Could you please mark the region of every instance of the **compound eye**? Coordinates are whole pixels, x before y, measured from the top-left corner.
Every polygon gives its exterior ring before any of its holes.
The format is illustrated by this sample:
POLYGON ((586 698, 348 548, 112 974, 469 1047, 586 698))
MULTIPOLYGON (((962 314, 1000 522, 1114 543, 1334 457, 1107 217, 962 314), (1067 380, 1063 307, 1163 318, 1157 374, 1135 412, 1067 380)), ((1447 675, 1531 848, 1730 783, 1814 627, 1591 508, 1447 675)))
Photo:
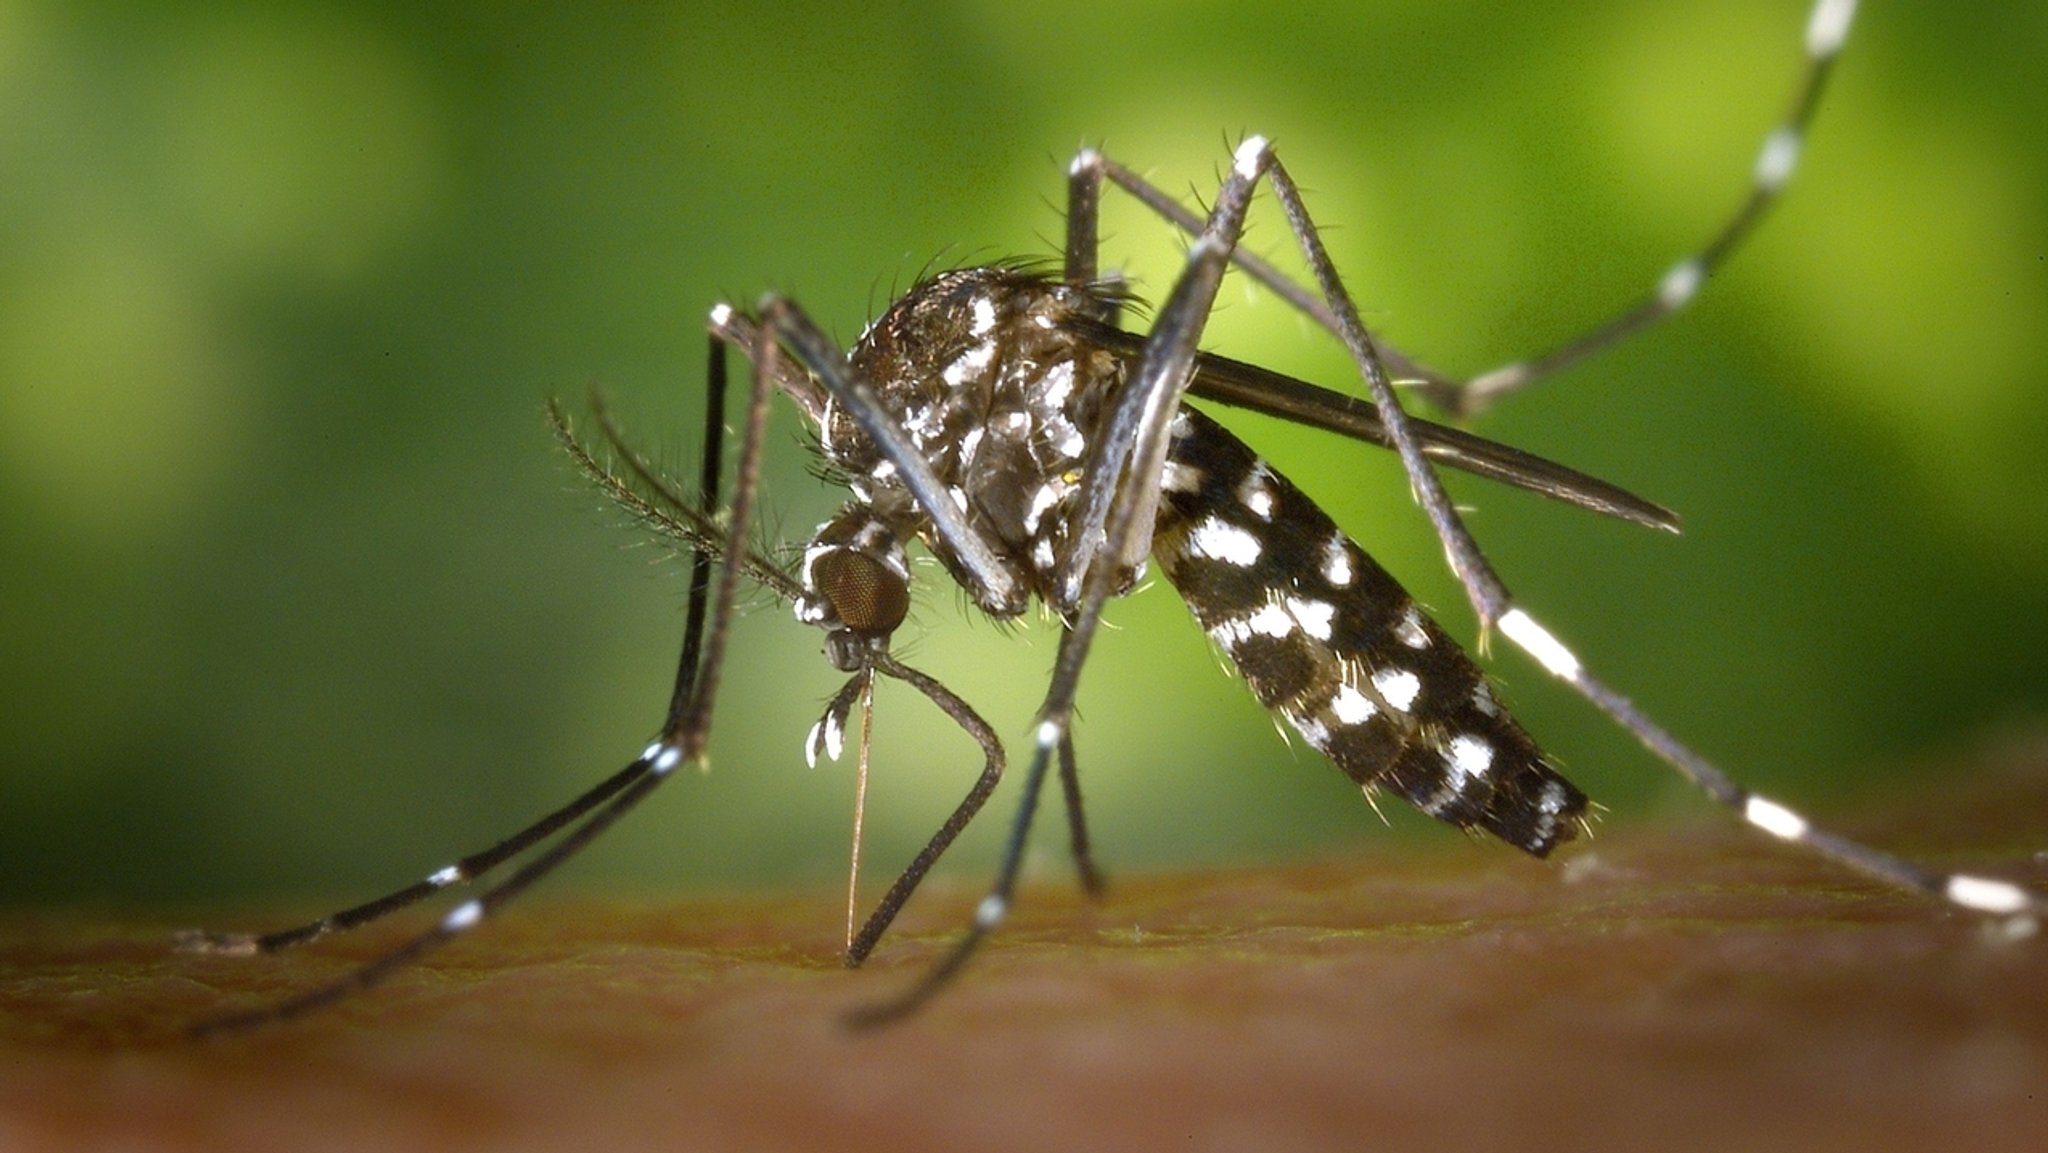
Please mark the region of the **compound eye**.
POLYGON ((816 558, 811 565, 811 577, 818 594, 828 602, 844 628, 864 635, 879 636, 892 634, 908 613, 909 601, 907 583, 892 569, 869 555, 840 547, 816 558))

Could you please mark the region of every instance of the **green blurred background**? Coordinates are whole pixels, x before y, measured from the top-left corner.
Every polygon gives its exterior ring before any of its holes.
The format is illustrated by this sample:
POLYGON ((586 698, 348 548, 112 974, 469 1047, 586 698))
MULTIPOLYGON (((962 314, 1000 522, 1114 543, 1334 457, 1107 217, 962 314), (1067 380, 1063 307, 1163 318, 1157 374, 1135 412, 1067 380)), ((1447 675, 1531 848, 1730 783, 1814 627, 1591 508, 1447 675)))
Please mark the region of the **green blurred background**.
MULTIPOLYGON (((545 434, 541 399, 599 384, 664 461, 692 460, 708 305, 788 290, 846 338, 926 265, 1052 250, 1066 158, 1093 142, 1175 190, 1208 190, 1240 132, 1269 134, 1303 183, 1370 322, 1401 347, 1465 372, 1538 351, 1640 294, 1732 206, 1797 69, 1800 1, 1442 5, 1438 3, 602 6, 0 3, 0 814, 0 903, 361 898, 480 846, 629 760, 661 716, 681 620, 683 573, 578 481, 545 434)), ((1482 418, 1479 430, 1621 482, 1684 513, 1684 538, 1638 531, 1497 488, 1453 482, 1505 577, 1594 667, 1739 776, 1816 808, 1886 787, 1941 801, 1929 759, 2048 715, 2048 389, 2048 115, 2048 6, 2016 2, 1946 10, 1882 3, 1863 13, 1789 200, 1686 316, 1482 418)), ((1449 851, 1483 851, 1408 813, 1388 833, 1339 774, 1280 741, 1164 585, 1116 607, 1083 688, 1082 769, 1111 870, 1332 852, 1401 835, 1449 851)), ((802 765, 803 735, 835 684, 812 631, 765 603, 742 622, 708 776, 679 778, 567 882, 618 891, 829 883, 843 874, 851 768, 802 765)), ((1255 419, 1232 418, 1464 637, 1472 623, 1388 456, 1255 419)), ((1707 807, 1519 654, 1493 662, 1528 726, 1620 823, 1707 807)), ((906 635, 910 659, 952 683, 1019 745, 1053 652, 1050 633, 967 620, 951 587, 928 582, 906 635)), ((869 850, 877 875, 902 862, 972 778, 973 749, 911 693, 883 696, 869 850)), ((1349 379, 1341 353, 1271 299, 1230 282, 1209 345, 1337 385, 1349 379)), ((783 411, 773 440, 772 522, 794 538, 832 509, 783 411)), ((1179 254, 1170 230, 1113 201, 1105 254, 1162 296, 1179 254)), ((1011 808, 1006 788, 949 871, 976 879, 1011 808)), ((1284 255, 1286 233, 1266 209, 1250 243, 1284 255)), ((1056 876, 1061 837, 1046 826, 1037 857, 1056 876)))

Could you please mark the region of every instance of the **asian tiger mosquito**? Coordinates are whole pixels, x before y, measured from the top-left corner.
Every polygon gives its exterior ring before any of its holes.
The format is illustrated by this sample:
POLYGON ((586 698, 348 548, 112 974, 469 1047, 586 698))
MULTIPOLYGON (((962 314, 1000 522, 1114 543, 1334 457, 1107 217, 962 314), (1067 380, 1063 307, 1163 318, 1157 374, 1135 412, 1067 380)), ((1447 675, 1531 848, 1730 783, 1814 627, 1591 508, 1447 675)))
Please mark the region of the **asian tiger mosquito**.
POLYGON ((1020 805, 994 883, 959 942, 912 988, 855 1016, 871 1024, 912 1012, 951 979, 1006 914, 1038 797, 1056 761, 1083 885, 1099 887, 1083 817, 1070 721, 1076 689, 1106 601, 1131 589, 1150 554, 1262 702, 1368 791, 1387 788, 1450 825, 1485 831, 1538 857, 1577 834, 1588 803, 1498 704, 1483 673, 1372 560, 1295 487, 1209 418, 1180 403, 1186 394, 1249 408, 1394 449, 1486 636, 1496 629, 1692 782, 1754 827, 1876 878, 2031 928, 2048 901, 2005 879, 1933 871, 1816 827, 1790 808, 1738 785, 1608 687, 1510 595, 1460 521, 1433 469, 1446 464, 1650 527, 1676 528, 1666 510, 1566 467, 1406 414, 1395 397, 1396 378, 1443 410, 1464 416, 1683 308, 1782 192, 1854 13, 1854 0, 1818 0, 1805 26, 1805 66, 1786 118, 1764 138, 1745 201, 1698 254, 1672 265, 1641 304, 1546 355, 1458 381, 1373 342, 1336 272, 1293 179, 1263 137, 1243 140, 1205 218, 1099 152, 1085 148, 1069 166, 1066 244, 1059 274, 1008 263, 944 272, 912 287, 844 353, 790 300, 770 296, 751 314, 722 304, 711 312, 705 459, 697 493, 686 493, 646 463, 600 415, 617 470, 598 459, 551 409, 564 446, 598 485, 645 522, 693 546, 688 611, 676 686, 660 733, 629 765, 525 830, 382 898, 270 935, 189 932, 184 948, 231 955, 274 952, 365 923, 488 873, 561 833, 510 875, 398 948, 337 981, 278 1004, 200 1023, 208 1033, 286 1019, 350 995, 471 928, 593 841, 683 764, 703 759, 739 581, 758 581, 826 632, 827 658, 850 677, 810 735, 808 754, 838 754, 850 716, 878 675, 909 682, 983 749, 983 773, 850 941, 848 965, 864 960, 927 871, 987 800, 1007 765, 1001 739, 962 699, 888 651, 909 605, 908 541, 919 540, 988 616, 1014 619, 1038 600, 1063 623, 1055 669, 1034 727, 1020 805), (1198 349, 1223 272, 1233 264, 1339 338, 1366 384, 1371 404, 1198 349), (815 533, 794 573, 749 544, 768 403, 780 391, 816 425, 821 454, 855 497, 815 533), (1097 213, 1105 180, 1194 236, 1185 267, 1144 336, 1118 327, 1129 293, 1097 270, 1097 213), (1279 203, 1317 285, 1313 293, 1237 245, 1253 190, 1264 180, 1279 203), (727 352, 738 347, 754 365, 730 504, 719 507, 727 352))

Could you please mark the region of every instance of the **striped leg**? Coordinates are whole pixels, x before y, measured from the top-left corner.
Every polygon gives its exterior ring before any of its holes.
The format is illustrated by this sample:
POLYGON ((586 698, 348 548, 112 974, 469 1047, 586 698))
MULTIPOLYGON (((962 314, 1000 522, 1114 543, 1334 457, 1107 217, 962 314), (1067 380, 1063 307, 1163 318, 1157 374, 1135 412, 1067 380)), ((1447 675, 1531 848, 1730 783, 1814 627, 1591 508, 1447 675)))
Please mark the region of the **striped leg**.
MULTIPOLYGON (((857 967, 866 959, 932 866, 973 819, 1001 780, 1006 762, 1004 751, 993 729, 963 701, 929 676, 884 657, 877 665, 878 669, 919 689, 982 746, 985 767, 966 796, 885 894, 849 946, 845 961, 848 968, 857 967)), ((1078 804, 1073 811, 1078 821, 1078 804)))
POLYGON ((236 956, 249 956, 279 952, 364 925, 415 904, 448 889, 478 879, 585 815, 633 784, 649 770, 650 763, 642 757, 561 808, 488 849, 463 858, 402 889, 296 927, 262 934, 200 930, 185 930, 174 936, 175 947, 181 952, 236 956))
POLYGON ((2048 901, 2008 881, 1932 871, 1817 827, 1780 803, 1750 792, 1653 722, 1624 697, 1595 678, 1568 648, 1517 604, 1484 557, 1442 487, 1392 389, 1386 369, 1325 249, 1295 185, 1277 162, 1271 169, 1271 183, 1347 346, 1402 460, 1417 498, 1426 511, 1484 630, 1495 628, 1635 736, 1658 757, 1756 827, 1780 839, 1795 842, 1877 879, 1927 892, 1979 913, 2024 917, 2028 927, 2048 909, 2048 901))
POLYGON ((1539 357, 1504 365, 1460 382, 1426 369, 1421 374, 1423 395, 1445 410, 1462 415, 1475 414, 1493 403, 1656 323, 1689 304, 1709 276, 1722 266, 1779 198, 1794 173, 1828 76, 1849 32, 1858 0, 1816 0, 1807 22, 1803 44, 1805 61, 1786 115, 1765 135, 1752 170, 1749 191, 1736 211, 1698 252, 1675 263, 1660 277, 1651 293, 1628 310, 1539 357))
MULTIPOLYGON (((1689 304, 1712 273, 1725 264, 1777 200, 1792 177, 1827 80, 1850 30, 1858 0, 1816 0, 1807 20, 1803 42, 1804 63, 1785 116, 1766 134, 1752 170, 1749 191, 1741 204, 1698 252, 1676 262, 1661 276, 1648 296, 1614 317, 1540 355, 1501 366, 1463 380, 1431 368, 1389 347, 1379 348, 1381 359, 1397 380, 1415 385, 1424 397, 1439 408, 1460 416, 1476 414, 1499 398, 1521 390, 1652 325, 1689 304)), ((1106 179, 1191 235, 1200 235, 1204 220, 1134 172, 1091 149, 1083 149, 1069 167, 1067 276, 1095 273, 1096 218, 1102 182, 1106 179)), ((1342 334, 1339 320, 1319 296, 1252 252, 1232 251, 1231 262, 1337 336, 1342 334)))
POLYGON ((2017 936, 2032 932, 2048 909, 2048 900, 2006 879, 1933 870, 1818 827, 1786 805, 1739 785, 1718 768, 1672 736, 1627 699, 1591 675, 1579 658, 1524 610, 1514 606, 1498 619, 1500 632, 1639 739, 1644 746, 1746 822, 1777 839, 1804 846, 1847 867, 1886 882, 1927 893, 1974 912, 2009 918, 2009 927, 2017 936))
POLYGON ((1065 609, 1066 622, 1047 695, 1039 710, 1023 795, 996 882, 980 903, 969 931, 907 993, 857 1012, 851 1020, 860 1026, 897 1020, 925 1003, 957 974, 977 947, 1005 919, 1041 788, 1053 760, 1071 749, 1070 727, 1080 672, 1109 596, 1124 593, 1150 547, 1173 418, 1192 372, 1198 344, 1220 281, 1238 241, 1253 189, 1273 162, 1269 143, 1254 135, 1239 146, 1208 223, 1190 249, 1187 265, 1158 313, 1137 369, 1093 432, 1080 496, 1072 515, 1074 551, 1051 599, 1065 609))
MULTIPOLYGON (((551 401, 546 409, 557 439, 585 473, 618 502, 654 528, 693 546, 689 610, 674 702, 689 695, 685 682, 697 663, 709 591, 711 559, 720 553, 719 529, 700 510, 714 504, 720 482, 726 384, 725 343, 715 337, 709 341, 704 451, 698 501, 685 498, 623 443, 594 392, 591 400, 607 438, 654 495, 653 500, 628 486, 604 467, 577 441, 560 406, 551 401)), ((404 888, 293 928, 261 934, 188 929, 174 936, 174 946, 182 952, 240 956, 276 953, 366 925, 456 886, 478 880, 579 819, 636 782, 652 765, 644 755, 568 804, 487 849, 462 858, 404 888)), ((750 552, 742 555, 749 576, 769 583, 788 600, 795 585, 770 562, 750 552)))
MULTIPOLYGON (((308 927, 264 938, 216 934, 186 934, 185 947, 212 952, 248 953, 283 947, 374 919, 499 865, 551 833, 581 818, 558 840, 484 893, 449 910, 435 926, 340 978, 273 1005, 201 1020, 189 1030, 196 1037, 239 1031, 287 1020, 335 1003, 376 984, 472 928, 581 851, 647 797, 683 762, 703 763, 711 716, 740 577, 752 560, 745 536, 756 498, 768 406, 779 372, 776 346, 765 342, 755 348, 752 390, 743 432, 729 529, 718 557, 719 577, 714 591, 709 578, 713 556, 701 547, 693 558, 691 592, 682 659, 664 730, 631 764, 581 798, 490 850, 438 872, 409 888, 308 927)), ((723 346, 714 342, 709 372, 711 428, 722 431, 724 370, 723 346)), ((718 459, 708 444, 703 490, 706 508, 716 503, 718 459)))

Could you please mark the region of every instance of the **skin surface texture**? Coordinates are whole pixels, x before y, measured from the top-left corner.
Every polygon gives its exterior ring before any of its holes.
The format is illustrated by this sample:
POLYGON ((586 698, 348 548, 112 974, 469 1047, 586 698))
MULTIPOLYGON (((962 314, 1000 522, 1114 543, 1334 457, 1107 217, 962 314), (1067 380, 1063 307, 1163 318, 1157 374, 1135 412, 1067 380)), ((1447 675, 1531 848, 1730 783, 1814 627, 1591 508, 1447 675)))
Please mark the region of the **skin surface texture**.
MULTIPOLYGON (((1092 906, 1056 876, 1027 883, 1015 916, 960 985, 905 1025, 865 1034, 841 1027, 844 1011, 900 989, 947 945, 978 897, 970 878, 942 874, 860 974, 839 967, 833 897, 819 892, 632 906, 540 897, 364 997, 279 1028, 192 1044, 179 1031, 204 1014, 271 1001, 376 953, 400 934, 382 926, 287 956, 253 959, 172 955, 165 915, 13 914, 0 928, 0 1148, 321 1149, 797 1148, 886 1149, 1532 1147, 2009 1150, 2048 1147, 2048 939, 2015 937, 1937 903, 1876 888, 1721 821, 1667 825, 1609 819, 1594 840, 1545 865, 1479 844, 1206 874, 1113 877, 1108 899, 1092 906)), ((1847 827, 1930 858, 2039 884, 2048 870, 2048 741, 2018 740, 1977 755, 1971 790, 1891 800, 1847 815, 1847 827)))

